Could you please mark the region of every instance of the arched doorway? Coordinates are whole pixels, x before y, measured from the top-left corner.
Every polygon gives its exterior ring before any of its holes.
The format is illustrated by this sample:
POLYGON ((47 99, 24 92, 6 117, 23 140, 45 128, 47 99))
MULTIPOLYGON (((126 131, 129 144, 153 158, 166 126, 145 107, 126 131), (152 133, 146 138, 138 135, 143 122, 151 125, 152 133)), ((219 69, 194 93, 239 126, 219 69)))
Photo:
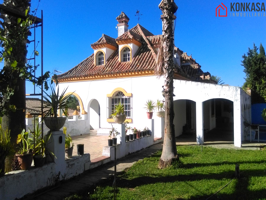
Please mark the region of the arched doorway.
POLYGON ((178 100, 174 101, 174 111, 175 115, 174 119, 175 131, 175 136, 179 138, 177 138, 177 142, 195 142, 196 140, 196 104, 194 101, 188 100, 178 100))
POLYGON ((233 102, 229 100, 225 99, 209 99, 211 100, 204 101, 203 104, 203 120, 204 140, 205 142, 218 141, 223 141, 232 142, 233 144, 234 138, 234 111, 233 102))
POLYGON ((89 118, 90 128, 96 130, 94 129, 99 129, 101 127, 100 120, 100 106, 97 100, 94 99, 90 101, 89 107, 88 111, 89 109, 89 118))

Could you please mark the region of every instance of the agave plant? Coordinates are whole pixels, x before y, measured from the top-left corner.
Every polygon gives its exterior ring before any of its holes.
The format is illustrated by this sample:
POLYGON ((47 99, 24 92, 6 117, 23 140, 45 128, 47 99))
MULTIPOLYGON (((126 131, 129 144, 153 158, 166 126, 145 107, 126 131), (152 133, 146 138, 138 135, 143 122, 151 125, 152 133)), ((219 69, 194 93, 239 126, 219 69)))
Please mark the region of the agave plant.
POLYGON ((45 112, 45 116, 52 116, 55 118, 57 118, 57 111, 58 109, 62 109, 63 113, 67 116, 67 110, 68 106, 67 105, 67 101, 69 98, 73 93, 66 95, 65 95, 68 88, 65 88, 60 94, 59 91, 59 87, 58 85, 57 90, 53 87, 51 87, 51 94, 49 94, 44 91, 46 95, 45 97, 44 95, 44 100, 46 101, 46 105, 45 108, 50 108, 46 111, 45 112))
POLYGON ((161 111, 165 110, 164 109, 164 103, 162 101, 158 100, 157 99, 156 106, 157 110, 158 108, 158 112, 161 111))
POLYGON ((144 108, 149 112, 153 112, 153 111, 155 107, 154 102, 152 100, 148 100, 146 103, 144 108))

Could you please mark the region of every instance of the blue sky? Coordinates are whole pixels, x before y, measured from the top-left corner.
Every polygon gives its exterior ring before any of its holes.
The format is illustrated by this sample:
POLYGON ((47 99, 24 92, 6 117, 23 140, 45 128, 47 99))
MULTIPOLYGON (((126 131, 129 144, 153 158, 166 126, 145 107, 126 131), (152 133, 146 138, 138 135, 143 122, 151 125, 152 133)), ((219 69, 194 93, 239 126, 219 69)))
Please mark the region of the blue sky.
MULTIPOLYGON (((123 10, 130 19, 129 24, 129 28, 133 27, 139 22, 135 14, 138 9, 141 14, 139 23, 155 35, 161 34, 162 30, 162 23, 160 18, 161 12, 158 7, 160 0, 142 0, 126 1, 118 0, 112 1, 108 0, 96 1, 89 0, 69 1, 62 0, 50 1, 41 0, 39 6, 37 16, 41 16, 40 11, 43 10, 44 14, 44 71, 51 71, 58 70, 64 72, 69 70, 93 53, 93 51, 90 45, 99 39, 103 33, 115 38, 117 37, 117 32, 116 27, 117 23, 116 18, 123 10)), ((243 86, 245 76, 241 62, 243 54, 247 52, 249 47, 252 48, 254 43, 259 47, 260 43, 266 48, 266 17, 230 17, 230 3, 235 1, 224 0, 220 1, 215 0, 199 1, 175 0, 179 8, 176 13, 175 45, 185 52, 193 56, 202 67, 202 71, 207 71, 214 75, 220 76, 225 83, 234 86, 243 86), (215 17, 215 8, 222 3, 228 8, 228 17, 215 17)), ((39 0, 32 0, 32 9, 36 8, 39 0)), ((27 93, 32 93, 32 86, 27 83, 27 93)), ((264 1, 249 1, 262 3, 264 1)), ((32 52, 31 46, 28 52, 32 52)), ((41 32, 36 32, 39 36, 41 32)), ((37 49, 40 50, 40 44, 37 49)), ((37 63, 40 62, 38 58, 37 63)))

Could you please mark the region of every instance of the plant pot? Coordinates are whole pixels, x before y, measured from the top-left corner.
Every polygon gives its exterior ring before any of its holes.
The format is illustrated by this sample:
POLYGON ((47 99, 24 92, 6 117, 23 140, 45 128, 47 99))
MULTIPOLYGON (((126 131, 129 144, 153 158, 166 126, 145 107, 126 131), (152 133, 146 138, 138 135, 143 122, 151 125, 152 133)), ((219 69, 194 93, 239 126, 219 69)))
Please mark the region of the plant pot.
POLYGON ((64 126, 66 119, 66 117, 56 117, 58 118, 50 117, 45 117, 44 120, 45 124, 50 130, 51 131, 58 131, 64 126))
POLYGON ((117 145, 117 138, 113 138, 112 141, 113 139, 113 144, 114 146, 117 145))
POLYGON ((147 130, 147 135, 150 136, 151 136, 151 131, 149 130, 147 130))
POLYGON ((129 136, 129 140, 131 140, 132 142, 133 138, 133 134, 130 134, 129 136))
POLYGON ((41 155, 37 155, 33 156, 33 158, 35 167, 42 167, 45 163, 45 158, 41 155))
POLYGON ((136 140, 137 136, 137 134, 133 134, 133 139, 136 140))
POLYGON ((122 124, 126 119, 126 115, 124 114, 122 115, 117 115, 113 117, 114 121, 119 124, 122 124))
POLYGON ((126 142, 130 141, 129 140, 129 135, 126 135, 125 138, 126 142))
POLYGON ((73 146, 69 148, 66 148, 65 151, 67 153, 67 157, 70 158, 72 157, 73 153, 73 146))
POLYGON ((141 130, 140 134, 140 138, 144 137, 143 136, 143 132, 141 130))
POLYGON ((148 119, 152 119, 153 113, 154 112, 147 112, 147 115, 148 119))
POLYGON ((137 139, 141 138, 140 137, 140 132, 137 132, 136 135, 137 139))
POLYGON ((108 146, 113 146, 113 140, 112 139, 108 139, 108 146))
POLYGON ((33 157, 32 153, 28 153, 30 154, 16 154, 15 156, 17 157, 18 163, 20 167, 21 170, 27 170, 31 168, 32 161, 33 157))
POLYGON ((157 116, 161 118, 165 118, 165 111, 160 111, 156 113, 157 116))
POLYGON ((77 154, 80 155, 84 155, 84 144, 78 144, 77 147, 77 154))

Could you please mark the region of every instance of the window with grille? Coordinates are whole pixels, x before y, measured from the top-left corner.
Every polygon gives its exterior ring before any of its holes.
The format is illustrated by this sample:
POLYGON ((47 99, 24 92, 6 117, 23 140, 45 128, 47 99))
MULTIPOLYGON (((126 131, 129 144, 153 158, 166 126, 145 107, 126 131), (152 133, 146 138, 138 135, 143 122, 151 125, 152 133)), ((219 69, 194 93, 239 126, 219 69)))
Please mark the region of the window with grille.
POLYGON ((125 96, 122 92, 118 92, 113 98, 112 96, 111 103, 111 108, 112 113, 114 113, 115 105, 118 105, 120 101, 123 106, 124 104, 124 109, 125 113, 128 118, 131 117, 131 100, 130 98, 125 96))
POLYGON ((122 62, 126 62, 130 61, 130 49, 127 47, 123 49, 122 56, 122 62))
POLYGON ((101 52, 100 51, 97 55, 97 65, 104 65, 104 54, 101 52))

